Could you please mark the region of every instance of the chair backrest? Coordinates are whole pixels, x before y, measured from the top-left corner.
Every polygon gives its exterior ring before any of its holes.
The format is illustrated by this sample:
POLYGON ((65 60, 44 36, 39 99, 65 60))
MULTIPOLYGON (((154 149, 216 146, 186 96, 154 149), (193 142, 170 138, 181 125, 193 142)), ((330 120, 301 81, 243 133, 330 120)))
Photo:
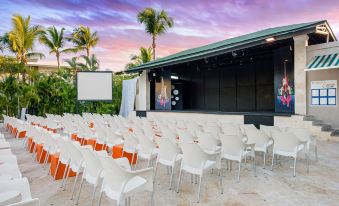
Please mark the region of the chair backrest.
POLYGON ((159 149, 158 158, 170 161, 174 161, 176 157, 179 153, 179 149, 175 143, 173 142, 168 138, 156 138, 156 141, 159 147, 159 149))
POLYGON ((102 166, 100 162, 99 160, 98 162, 98 158, 94 152, 91 148, 85 148, 81 147, 82 149, 80 150, 84 159, 86 167, 85 168, 85 172, 90 174, 90 175, 94 177, 98 177, 98 176, 102 170, 102 166))
POLYGON ((63 137, 59 138, 58 139, 58 145, 60 149, 60 153, 59 160, 63 163, 67 163, 65 162, 69 161, 70 155, 69 148, 66 141, 68 141, 63 137))
POLYGON ((1 192, 12 191, 16 191, 20 192, 22 200, 23 201, 32 199, 30 190, 29 183, 26 177, 24 178, 15 179, 9 180, 0 180, 0 186, 1 184, 0 191, 1 192))
POLYGON ((75 144, 79 143, 76 141, 76 143, 74 142, 69 141, 67 145, 68 145, 70 154, 71 164, 73 166, 80 167, 82 163, 84 160, 83 156, 79 147, 75 145, 75 144))
POLYGON ((210 133, 206 132, 197 131, 196 133, 198 138, 198 143, 201 147, 203 149, 209 151, 215 151, 216 148, 220 142, 220 141, 215 138, 215 136, 210 133))
POLYGON ((192 136, 187 130, 180 129, 176 129, 176 131, 179 137, 179 140, 182 141, 193 142, 194 140, 193 134, 192 136))
POLYGON ((296 128, 288 127, 286 128, 287 132, 291 132, 292 133, 296 136, 297 136, 300 141, 307 141, 307 142, 311 140, 311 134, 308 129, 304 128, 296 128))
POLYGON ((207 156, 200 146, 196 143, 192 142, 181 142, 179 143, 183 153, 183 157, 182 164, 186 165, 190 167, 198 169, 202 169, 205 163, 208 159, 207 156))
POLYGON ((137 139, 138 138, 140 146, 140 151, 146 154, 152 154, 154 150, 156 147, 155 143, 144 135, 142 134, 136 134, 137 139))
POLYGON ((135 135, 134 133, 127 131, 123 133, 124 141, 124 146, 122 147, 132 149, 136 149, 138 144, 138 140, 135 135))
POLYGON ((244 144, 239 136, 235 135, 220 135, 220 139, 222 144, 222 154, 234 155, 236 156, 241 155, 242 151, 246 148, 244 148, 244 144))
POLYGON ((247 143, 250 144, 255 143, 255 146, 260 146, 258 147, 265 146, 266 143, 267 144, 270 138, 263 132, 264 131, 259 130, 250 129, 246 131, 247 143))
POLYGON ((289 132, 283 132, 279 133, 273 133, 274 142, 273 151, 293 152, 295 152, 296 147, 298 147, 300 143, 298 139, 293 133, 289 132))
POLYGON ((253 125, 255 124, 242 124, 244 125, 240 125, 240 128, 243 134, 246 134, 246 131, 251 130, 257 130, 257 128, 253 125))
POLYGON ((223 134, 228 135, 232 135, 243 136, 243 135, 240 129, 239 125, 229 124, 224 124, 221 126, 223 134))
POLYGON ((126 184, 131 177, 131 176, 127 171, 123 169, 117 164, 113 158, 109 157, 99 156, 100 161, 103 168, 103 173, 104 183, 106 187, 108 187, 115 192, 120 193, 119 195, 118 193, 118 199, 120 199, 120 196, 123 191, 126 184))
POLYGON ((272 126, 260 125, 260 130, 264 132, 267 136, 272 137, 273 137, 273 133, 276 132, 282 132, 278 127, 274 126, 272 126))

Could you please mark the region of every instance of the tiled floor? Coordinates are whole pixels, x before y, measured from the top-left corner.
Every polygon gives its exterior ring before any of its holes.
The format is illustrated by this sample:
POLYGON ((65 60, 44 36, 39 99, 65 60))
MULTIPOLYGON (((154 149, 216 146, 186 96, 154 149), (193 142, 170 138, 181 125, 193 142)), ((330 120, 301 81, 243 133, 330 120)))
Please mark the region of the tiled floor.
MULTIPOLYGON (((173 190, 168 190, 169 177, 165 167, 159 166, 158 173, 155 184, 155 205, 229 205, 235 206, 264 205, 284 206, 291 205, 339 205, 339 142, 323 142, 319 141, 318 145, 319 161, 315 163, 313 155, 312 157, 309 174, 306 173, 305 165, 303 160, 298 161, 297 170, 297 178, 292 176, 291 162, 283 159, 273 172, 268 169, 263 169, 262 156, 257 155, 257 177, 254 177, 249 163, 241 172, 241 178, 239 184, 236 180, 237 166, 235 163, 232 171, 228 171, 224 170, 222 174, 223 180, 224 194, 220 194, 219 180, 217 174, 208 172, 203 180, 200 204, 196 203, 198 184, 191 183, 191 179, 189 175, 184 175, 182 179, 180 192, 178 194, 173 190)), ((17 155, 19 166, 23 175, 28 178, 30 183, 32 196, 40 198, 42 206, 51 205, 57 206, 66 205, 73 205, 74 203, 69 199, 74 178, 70 178, 65 191, 63 191, 59 188, 61 181, 53 181, 52 177, 47 175, 48 171, 44 169, 32 159, 32 155, 22 148, 22 140, 16 140, 11 137, 1 129, 10 143, 14 154, 17 155)), ((150 205, 150 194, 145 192, 137 195, 131 198, 131 205, 150 205)), ((92 192, 92 187, 84 183, 79 205, 90 205, 90 199, 92 192)), ((117 204, 104 196, 101 206, 117 204)), ((177 168, 174 178, 173 185, 177 186, 178 172, 177 168)), ((268 165, 272 158, 268 158, 268 165)), ((96 197, 95 202, 97 204, 98 197, 96 197)))

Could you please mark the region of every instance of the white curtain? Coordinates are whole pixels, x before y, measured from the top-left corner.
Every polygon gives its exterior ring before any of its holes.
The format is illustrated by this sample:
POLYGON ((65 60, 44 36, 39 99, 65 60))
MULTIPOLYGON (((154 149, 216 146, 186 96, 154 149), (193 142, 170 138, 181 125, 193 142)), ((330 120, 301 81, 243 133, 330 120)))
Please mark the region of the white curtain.
POLYGON ((123 80, 122 87, 122 98, 121 102, 120 113, 119 114, 124 117, 127 117, 131 111, 133 111, 135 103, 136 93, 136 88, 138 77, 136 77, 136 78, 128 80, 123 80))

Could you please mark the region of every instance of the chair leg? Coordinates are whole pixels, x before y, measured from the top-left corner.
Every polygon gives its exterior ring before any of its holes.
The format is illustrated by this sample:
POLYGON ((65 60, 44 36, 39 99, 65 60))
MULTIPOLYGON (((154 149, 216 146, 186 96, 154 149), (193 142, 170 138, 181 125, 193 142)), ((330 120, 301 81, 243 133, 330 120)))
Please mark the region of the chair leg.
POLYGON ((295 178, 296 176, 296 164, 297 158, 295 156, 294 161, 294 166, 293 170, 294 168, 293 175, 295 178))
POLYGON ((178 180, 177 189, 177 194, 179 191, 180 183, 182 172, 181 166, 180 168, 179 176, 178 180))
POLYGON ((202 183, 202 174, 200 177, 199 185, 198 194, 198 198, 197 203, 201 202, 200 201, 201 185, 202 183))
POLYGON ((93 194, 92 192, 91 206, 93 206, 94 202, 95 194, 96 190, 96 186, 98 185, 94 185, 93 194))
POLYGON ((155 170, 153 180, 153 182, 155 182, 157 171, 158 161, 157 161, 155 166, 155 170))
MULTIPOLYGON (((256 168, 255 157, 253 157, 253 164, 252 162, 253 166, 254 176, 257 177, 256 172, 256 168)), ((266 156, 266 153, 265 154, 266 156)), ((264 164, 265 166, 265 163, 264 164)))
POLYGON ((57 172, 59 167, 60 161, 58 161, 56 169, 55 168, 54 180, 56 180, 56 178, 57 172))
POLYGON ((223 194, 223 185, 221 173, 221 169, 219 169, 218 173, 220 180, 220 184, 221 194, 223 194))
POLYGON ((69 175, 70 174, 71 168, 68 166, 67 170, 66 177, 63 188, 63 192, 66 188, 66 187, 69 175))
POLYGON ((306 165, 307 173, 309 173, 309 154, 307 151, 305 155, 306 161, 306 165))
POLYGON ((170 179, 169 190, 171 190, 172 184, 173 175, 174 171, 174 166, 172 166, 170 179))
POLYGON ((154 191, 152 191, 151 194, 151 206, 152 206, 156 205, 153 203, 155 202, 154 195, 154 191))
POLYGON ((78 170, 78 172, 76 174, 75 180, 73 185, 72 194, 70 200, 72 200, 74 195, 75 189, 76 184, 78 176, 79 176, 80 170, 78 170))
POLYGON ((81 193, 82 186, 83 184, 84 178, 82 178, 80 185, 79 192, 75 205, 78 205, 79 204, 79 200, 81 193))
POLYGON ((240 175, 241 165, 241 161, 239 162, 238 171, 237 182, 241 181, 240 180, 240 175))
POLYGON ((315 145, 315 156, 317 162, 318 160, 318 154, 317 149, 317 145, 315 145))
POLYGON ((62 179, 63 177, 60 188, 62 188, 63 187, 66 176, 69 169, 69 168, 68 164, 65 164, 65 168, 63 172, 62 179))
POLYGON ((274 164, 275 154, 273 152, 272 156, 272 160, 271 171, 273 171, 274 164))
POLYGON ((264 170, 266 166, 266 150, 264 153, 264 170))
POLYGON ((50 152, 46 151, 46 156, 44 162, 44 167, 46 167, 49 157, 49 153, 50 152))
POLYGON ((101 201, 103 192, 101 188, 101 190, 99 196, 99 201, 98 206, 100 206, 101 205, 101 201))

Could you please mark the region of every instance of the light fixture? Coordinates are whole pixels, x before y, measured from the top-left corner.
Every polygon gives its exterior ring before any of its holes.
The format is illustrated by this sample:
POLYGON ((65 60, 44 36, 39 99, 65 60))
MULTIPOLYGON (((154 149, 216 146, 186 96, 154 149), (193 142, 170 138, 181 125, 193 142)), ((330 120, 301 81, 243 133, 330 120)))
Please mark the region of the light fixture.
POLYGON ((179 79, 179 77, 175 75, 171 75, 171 79, 175 79, 175 80, 179 79))
POLYGON ((276 40, 275 39, 274 37, 270 37, 265 39, 267 43, 268 42, 272 42, 276 40))
POLYGON ((236 57, 237 55, 237 53, 233 51, 232 54, 233 57, 236 57))

